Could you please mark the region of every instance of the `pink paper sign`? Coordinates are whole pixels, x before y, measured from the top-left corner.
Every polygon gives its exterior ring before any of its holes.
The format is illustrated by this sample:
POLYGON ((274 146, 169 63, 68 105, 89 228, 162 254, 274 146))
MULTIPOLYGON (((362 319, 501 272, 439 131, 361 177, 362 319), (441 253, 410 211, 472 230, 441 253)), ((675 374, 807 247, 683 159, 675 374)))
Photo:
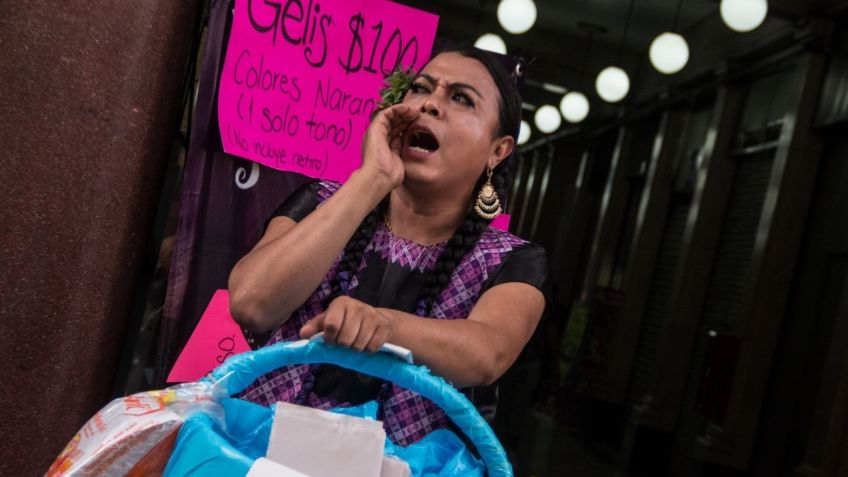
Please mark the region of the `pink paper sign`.
POLYGON ((169 383, 195 381, 203 377, 219 365, 230 356, 250 350, 239 325, 234 321, 229 311, 229 296, 227 290, 217 290, 213 296, 191 336, 178 358, 167 379, 169 383))
POLYGON ((277 169, 343 182, 360 163, 361 142, 372 113, 380 102, 379 92, 387 76, 399 65, 420 69, 430 56, 438 21, 438 16, 385 0, 237 0, 229 43, 221 76, 218 108, 220 129, 225 152, 252 160, 277 169))

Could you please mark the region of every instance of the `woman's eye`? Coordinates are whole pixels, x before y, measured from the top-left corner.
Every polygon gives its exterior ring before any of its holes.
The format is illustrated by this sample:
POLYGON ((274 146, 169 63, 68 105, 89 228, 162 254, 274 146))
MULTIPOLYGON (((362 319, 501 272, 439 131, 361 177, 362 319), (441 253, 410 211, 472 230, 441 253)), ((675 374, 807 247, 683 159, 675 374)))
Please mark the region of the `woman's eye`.
POLYGON ((469 95, 465 93, 461 92, 455 92, 452 96, 453 100, 469 106, 473 106, 474 104, 469 95))
POLYGON ((425 86, 419 83, 414 83, 410 86, 409 91, 414 94, 418 94, 424 92, 428 91, 427 90, 425 86))

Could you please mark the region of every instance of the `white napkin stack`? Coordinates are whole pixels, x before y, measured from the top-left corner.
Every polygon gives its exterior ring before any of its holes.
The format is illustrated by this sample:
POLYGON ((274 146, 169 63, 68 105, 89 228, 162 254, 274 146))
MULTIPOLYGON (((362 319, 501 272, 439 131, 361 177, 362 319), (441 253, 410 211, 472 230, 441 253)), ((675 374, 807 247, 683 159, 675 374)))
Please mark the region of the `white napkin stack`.
POLYGON ((381 422, 369 419, 343 415, 287 403, 280 402, 276 404, 269 444, 265 459, 258 459, 251 468, 249 477, 410 477, 410 468, 406 463, 394 457, 384 457, 383 452, 386 435, 381 422))

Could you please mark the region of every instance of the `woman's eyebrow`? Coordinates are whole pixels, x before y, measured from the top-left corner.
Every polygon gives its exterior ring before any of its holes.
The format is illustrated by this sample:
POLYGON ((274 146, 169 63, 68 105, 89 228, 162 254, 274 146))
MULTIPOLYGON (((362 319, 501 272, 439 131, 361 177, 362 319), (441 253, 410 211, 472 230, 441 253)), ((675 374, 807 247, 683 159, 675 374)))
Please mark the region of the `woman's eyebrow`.
MULTIPOLYGON (((469 84, 461 82, 454 82, 447 85, 450 89, 468 89, 474 92, 480 99, 484 98, 483 96, 476 88, 469 84)), ((434 85, 438 83, 437 79, 430 75, 425 73, 418 74, 418 78, 422 78, 432 85, 434 85)))

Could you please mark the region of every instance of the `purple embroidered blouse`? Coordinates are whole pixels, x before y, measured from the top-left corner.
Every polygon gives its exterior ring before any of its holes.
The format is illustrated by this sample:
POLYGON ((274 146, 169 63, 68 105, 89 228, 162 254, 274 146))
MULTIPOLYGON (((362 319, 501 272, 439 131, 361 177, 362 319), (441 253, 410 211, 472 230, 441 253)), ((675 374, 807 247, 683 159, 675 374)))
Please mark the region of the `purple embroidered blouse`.
MULTIPOLYGON (((295 402, 324 410, 376 398, 387 435, 398 444, 409 445, 435 429, 448 426, 448 422, 443 412, 427 399, 397 386, 333 367, 317 365, 301 365, 286 367, 263 376, 242 394, 243 398, 266 405, 279 401, 295 402)), ((514 281, 528 283, 546 292, 547 262, 543 248, 503 231, 488 227, 482 234, 477 244, 459 263, 448 284, 435 301, 430 314, 433 319, 463 319, 469 315, 477 300, 487 289, 497 284, 514 281)), ((424 273, 433 267, 446 243, 423 246, 394 235, 381 223, 376 229, 370 243, 365 250, 359 270, 345 291, 351 296, 374 306, 387 307, 420 314, 417 298, 423 282, 424 273)), ((299 339, 299 330, 305 322, 323 311, 323 302, 329 296, 337 262, 331 268, 310 298, 282 325, 272 332, 268 344, 299 339)), ((286 200, 274 215, 284 215, 299 221, 340 188, 340 184, 322 181, 305 185, 286 200)))

